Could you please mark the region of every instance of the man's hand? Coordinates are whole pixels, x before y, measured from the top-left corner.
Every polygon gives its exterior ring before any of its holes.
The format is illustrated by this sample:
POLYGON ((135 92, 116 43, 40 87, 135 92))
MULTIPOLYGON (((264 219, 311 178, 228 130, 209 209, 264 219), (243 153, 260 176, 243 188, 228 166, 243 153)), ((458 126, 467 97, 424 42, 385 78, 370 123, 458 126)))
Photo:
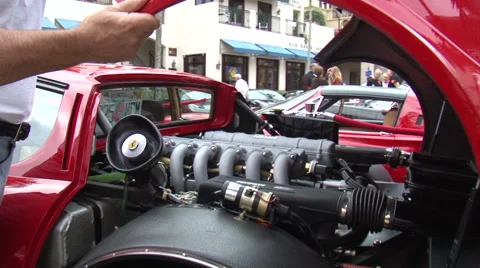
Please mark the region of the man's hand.
POLYGON ((74 30, 79 41, 84 47, 81 54, 85 57, 82 61, 109 62, 114 62, 132 59, 136 54, 143 41, 151 35, 153 31, 159 28, 160 24, 158 20, 152 15, 148 14, 136 13, 148 0, 126 0, 116 5, 108 7, 88 17, 74 30))
POLYGON ((85 62, 115 62, 132 59, 136 54, 143 41, 159 26, 159 22, 153 15, 136 13, 148 0, 126 0, 121 3, 107 8, 86 18, 77 28, 69 30, 44 31, 38 30, 12 30, 0 29, 0 86, 9 83, 25 78, 47 72, 62 69, 85 62))

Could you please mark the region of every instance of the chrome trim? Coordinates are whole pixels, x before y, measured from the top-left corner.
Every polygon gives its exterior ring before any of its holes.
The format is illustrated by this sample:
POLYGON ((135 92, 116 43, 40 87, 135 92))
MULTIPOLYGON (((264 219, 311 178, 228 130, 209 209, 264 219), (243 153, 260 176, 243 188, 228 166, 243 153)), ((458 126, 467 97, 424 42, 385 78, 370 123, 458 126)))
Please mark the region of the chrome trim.
POLYGON ((384 221, 384 227, 388 227, 390 224, 391 216, 390 212, 388 212, 385 214, 384 221))
POLYGON ((348 205, 344 205, 341 209, 340 216, 342 220, 345 220, 347 212, 348 205))
POLYGON ((197 255, 181 251, 168 249, 156 248, 135 248, 133 249, 123 250, 111 253, 97 258, 82 266, 85 268, 88 268, 93 265, 97 265, 103 262, 105 262, 116 258, 132 256, 149 256, 164 257, 176 259, 193 263, 197 265, 201 265, 208 268, 226 268, 227 266, 197 255))

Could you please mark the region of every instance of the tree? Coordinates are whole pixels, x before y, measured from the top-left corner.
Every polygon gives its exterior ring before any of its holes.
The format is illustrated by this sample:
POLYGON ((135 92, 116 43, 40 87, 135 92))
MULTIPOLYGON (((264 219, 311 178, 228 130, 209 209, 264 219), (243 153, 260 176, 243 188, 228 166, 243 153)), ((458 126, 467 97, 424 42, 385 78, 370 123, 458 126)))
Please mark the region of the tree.
POLYGON ((310 7, 304 10, 304 21, 307 22, 309 21, 309 8, 312 8, 312 22, 320 25, 325 26, 326 25, 326 21, 325 14, 318 8, 314 7, 310 7))

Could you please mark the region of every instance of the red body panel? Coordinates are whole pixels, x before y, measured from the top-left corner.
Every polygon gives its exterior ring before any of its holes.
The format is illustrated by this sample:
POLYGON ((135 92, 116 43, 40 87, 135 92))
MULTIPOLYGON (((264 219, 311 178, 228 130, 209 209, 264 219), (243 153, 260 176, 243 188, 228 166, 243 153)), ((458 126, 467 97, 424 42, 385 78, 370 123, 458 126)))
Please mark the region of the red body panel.
MULTIPOLYGON (((67 71, 61 71, 45 74, 41 76, 70 84, 64 95, 53 131, 42 148, 25 160, 12 166, 0 212, 1 221, 0 236, 7 241, 15 241, 1 244, 0 262, 2 267, 35 267, 39 255, 44 242, 63 209, 86 183, 89 168, 90 154, 95 126, 97 110, 100 99, 98 80, 102 82, 148 81, 157 82, 178 82, 205 85, 216 89, 212 100, 219 99, 223 101, 212 102, 213 109, 223 111, 214 118, 193 124, 164 128, 160 130, 163 135, 183 134, 225 127, 232 119, 236 89, 231 86, 204 77, 153 69, 130 67, 119 67, 85 64, 71 68, 67 71), (76 98, 78 103, 77 113, 73 109, 76 98), (68 131, 72 132, 68 143, 68 131), (20 234, 17 230, 24 230, 20 234)), ((200 113, 189 113, 187 117, 199 117, 203 119, 208 115, 200 113)), ((104 146, 105 141, 98 140, 97 146, 104 146)))
MULTIPOLYGON (((58 217, 66 205, 85 183, 88 170, 89 153, 91 145, 99 96, 94 89, 96 79, 101 82, 124 81, 141 79, 148 80, 170 79, 170 81, 186 81, 216 86, 216 95, 214 99, 223 101, 214 104, 214 110, 219 111, 213 121, 184 126, 166 128, 161 130, 163 134, 172 135, 209 129, 213 126, 221 127, 228 123, 233 115, 233 103, 236 92, 232 87, 199 76, 136 68, 115 68, 100 70, 95 66, 87 66, 72 68, 75 72, 61 72, 49 74, 51 78, 60 78, 71 85, 65 95, 53 133, 43 147, 28 159, 13 166, 5 191, 5 196, 0 209, 0 235, 5 243, 0 244, 1 257, 0 262, 2 267, 31 268, 35 267, 42 245, 58 217), (77 94, 83 95, 78 107, 78 114, 72 115, 72 106, 77 94), (69 128, 73 132, 69 143, 66 139, 66 133, 69 128)), ((476 158, 476 164, 480 167, 480 117, 479 101, 480 97, 480 67, 479 60, 480 28, 476 27, 480 22, 480 1, 474 0, 362 0, 358 1, 344 0, 329 0, 331 4, 347 9, 388 35, 416 59, 418 63, 440 87, 459 117, 465 129, 476 158)), ((161 1, 151 0, 156 6, 145 7, 145 11, 153 13, 181 1, 175 0, 161 1)), ((395 137, 394 142, 400 142, 402 137, 395 137)), ((409 119, 399 121, 408 125, 409 119)))

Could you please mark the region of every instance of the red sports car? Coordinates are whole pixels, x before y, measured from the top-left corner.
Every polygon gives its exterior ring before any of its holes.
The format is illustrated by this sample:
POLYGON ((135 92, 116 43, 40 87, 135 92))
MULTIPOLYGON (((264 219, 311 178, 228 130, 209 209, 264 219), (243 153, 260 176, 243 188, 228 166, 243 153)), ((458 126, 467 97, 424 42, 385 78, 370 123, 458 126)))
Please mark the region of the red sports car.
MULTIPOLYGON (((341 124, 339 132, 339 144, 350 146, 366 146, 390 148, 396 147, 409 152, 416 152, 420 151, 423 138, 423 130, 424 126, 422 110, 415 94, 409 87, 392 88, 367 87, 350 85, 348 86, 326 86, 303 93, 296 97, 255 112, 260 115, 282 111, 283 114, 303 116, 309 115, 305 109, 305 104, 313 104, 316 110, 312 113, 329 112, 362 122, 373 124, 362 127, 341 124), (383 131, 374 125, 396 127, 389 132, 383 131), (404 134, 403 129, 413 130, 413 134, 404 134)), ((380 166, 372 166, 370 175, 374 177, 381 177, 398 182, 404 182, 406 178, 406 169, 402 167, 393 168, 385 166, 392 178, 386 178, 380 166)))
MULTIPOLYGON (((0 208, 0 266, 9 268, 58 267, 106 268, 113 267, 473 267, 479 267, 480 209, 478 205, 480 153, 480 111, 477 107, 480 96, 480 63, 478 49, 480 30, 480 2, 465 0, 366 0, 362 1, 328 0, 332 4, 352 12, 354 16, 338 35, 316 55, 315 60, 326 68, 348 61, 366 61, 388 67, 403 77, 414 90, 423 111, 423 140, 419 152, 337 145, 330 140, 260 135, 261 131, 268 128, 231 86, 201 76, 148 68, 87 64, 43 75, 38 79, 30 136, 18 144, 0 208), (404 184, 374 181, 350 164, 352 159, 363 164, 385 164, 408 167, 407 180, 404 184), (149 109, 147 102, 164 110, 164 121, 156 108, 149 109), (181 99, 185 92, 195 92, 193 100, 181 99), (200 118, 187 118, 194 113, 202 114, 200 118)), ((349 122, 347 117, 328 118, 294 117, 306 125, 324 125, 326 130, 338 128, 336 121, 349 122)), ((152 1, 141 11, 155 13, 181 1, 176 0, 152 1)), ((202 5, 217 8, 218 2, 209 2, 202 5)), ((382 124, 381 129, 394 130, 382 124)))

